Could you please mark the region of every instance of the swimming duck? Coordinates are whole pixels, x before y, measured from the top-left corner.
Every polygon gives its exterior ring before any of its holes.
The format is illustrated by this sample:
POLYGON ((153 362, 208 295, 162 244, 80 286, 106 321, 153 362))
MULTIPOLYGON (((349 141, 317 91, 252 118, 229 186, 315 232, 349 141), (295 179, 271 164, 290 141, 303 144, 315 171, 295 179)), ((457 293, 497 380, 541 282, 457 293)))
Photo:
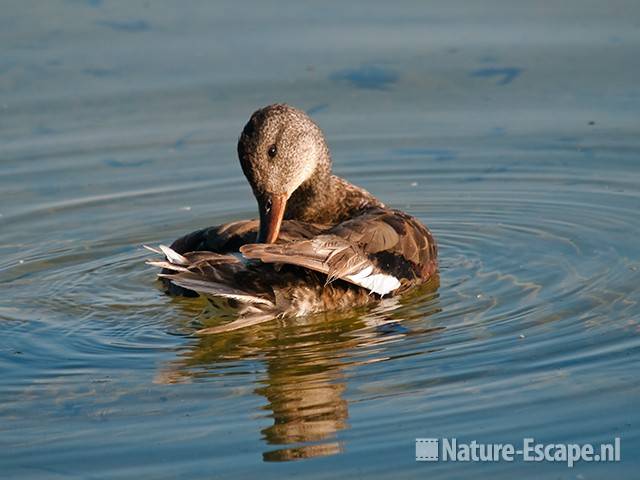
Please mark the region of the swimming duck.
MULTIPOLYGON (((169 247, 147 248, 165 256, 164 260, 146 262, 163 269, 160 275, 170 294, 206 297, 217 307, 237 317, 234 328, 263 319, 290 315, 297 316, 324 311, 357 307, 375 302, 386 296, 397 295, 426 282, 437 273, 437 245, 430 231, 416 219, 404 212, 387 207, 370 193, 333 174, 330 152, 321 130, 305 112, 285 104, 274 104, 255 111, 240 134, 237 150, 242 169, 258 202, 259 220, 243 220, 199 230, 179 238, 169 247)), ((199 332, 212 333, 221 329, 214 327, 199 332)))

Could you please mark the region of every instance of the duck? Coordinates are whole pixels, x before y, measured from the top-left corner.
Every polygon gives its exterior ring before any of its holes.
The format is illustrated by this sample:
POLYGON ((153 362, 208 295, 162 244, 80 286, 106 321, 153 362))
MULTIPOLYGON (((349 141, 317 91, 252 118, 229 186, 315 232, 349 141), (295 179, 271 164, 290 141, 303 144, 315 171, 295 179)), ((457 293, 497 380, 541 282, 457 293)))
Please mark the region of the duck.
POLYGON ((148 264, 162 269, 159 276, 169 295, 190 297, 204 296, 217 311, 234 319, 229 325, 200 329, 198 333, 214 333, 280 317, 305 315, 360 307, 401 295, 426 283, 438 275, 437 244, 430 230, 417 219, 403 211, 388 207, 369 192, 332 173, 332 158, 323 132, 307 113, 290 105, 279 103, 263 107, 253 113, 239 136, 237 152, 241 167, 257 201, 259 218, 233 222, 201 229, 178 238, 169 246, 145 247, 165 258, 147 260, 148 264))

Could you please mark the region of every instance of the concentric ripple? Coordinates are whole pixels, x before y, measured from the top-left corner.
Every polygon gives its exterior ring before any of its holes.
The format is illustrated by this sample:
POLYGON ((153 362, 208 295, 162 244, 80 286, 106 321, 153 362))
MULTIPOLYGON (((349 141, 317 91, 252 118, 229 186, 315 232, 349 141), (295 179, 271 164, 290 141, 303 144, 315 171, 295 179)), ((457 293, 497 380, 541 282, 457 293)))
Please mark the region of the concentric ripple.
MULTIPOLYGON (((0 413, 35 439, 39 430, 33 411, 50 416, 68 453, 82 445, 92 457, 105 445, 93 435, 90 424, 105 421, 115 436, 143 414, 151 426, 131 437, 140 442, 152 441, 162 429, 174 430, 169 420, 190 411, 197 419, 181 422, 175 433, 198 453, 201 440, 233 427, 229 448, 241 446, 251 431, 259 440, 250 448, 268 462, 344 454, 369 438, 368 450, 384 449, 381 437, 397 443, 424 434, 420 426, 431 425, 439 432, 452 432, 509 438, 525 427, 542 435, 556 435, 556 424, 515 421, 507 411, 519 412, 534 397, 540 406, 554 401, 555 417, 575 415, 570 405, 580 397, 595 409, 602 388, 618 388, 629 374, 620 356, 638 348, 639 267, 636 238, 630 235, 629 224, 640 224, 639 174, 628 169, 624 159, 602 171, 569 152, 535 152, 515 147, 499 151, 490 163, 469 151, 451 152, 443 159, 419 148, 387 151, 394 167, 370 143, 371 155, 351 153, 353 139, 336 146, 349 161, 343 172, 393 205, 413 213, 433 230, 440 247, 440 278, 407 297, 386 300, 373 309, 280 320, 222 335, 194 338, 192 332, 212 320, 204 301, 166 298, 154 281, 154 271, 144 265, 143 243, 166 242, 193 228, 253 215, 253 201, 235 168, 208 182, 186 177, 185 189, 165 181, 146 163, 131 168, 149 184, 102 197, 80 196, 50 204, 34 202, 3 217, 2 274, 6 302, 1 306, 3 390, 9 396, 0 413), (599 368, 621 374, 600 377, 596 385, 581 380, 580 371, 599 368), (478 424, 478 403, 503 420, 490 426, 478 424), (401 413, 402 429, 380 415, 388 408, 401 413), (210 409, 227 412, 228 418, 212 425, 210 409), (71 420, 81 429, 71 437, 60 422, 71 420), (537 162, 542 153, 564 158, 562 162, 537 162)), ((603 434, 602 424, 592 422, 577 430, 564 422, 562 428, 584 441, 603 434)), ((14 465, 35 454, 36 443, 22 443, 14 465)), ((53 449, 61 466, 73 455, 53 449)), ((624 409, 625 395, 608 400, 624 409)), ((5 430, 4 439, 19 438, 5 430)), ((108 179, 109 165, 99 174, 108 179)), ((103 459, 103 468, 116 467, 103 459)))

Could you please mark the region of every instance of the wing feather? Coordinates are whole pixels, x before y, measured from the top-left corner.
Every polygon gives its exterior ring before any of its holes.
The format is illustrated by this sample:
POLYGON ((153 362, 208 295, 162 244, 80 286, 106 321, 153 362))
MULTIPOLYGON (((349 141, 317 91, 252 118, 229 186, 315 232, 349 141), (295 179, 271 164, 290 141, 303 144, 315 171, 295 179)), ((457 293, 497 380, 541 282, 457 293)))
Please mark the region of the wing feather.
POLYGON ((183 274, 160 274, 159 276, 169 279, 173 283, 185 288, 196 291, 202 294, 209 295, 216 297, 226 298, 236 300, 245 304, 257 304, 270 307, 274 307, 274 303, 269 300, 229 286, 225 284, 207 279, 198 278, 196 275, 183 274))
POLYGON ((402 212, 388 209, 375 209, 334 226, 312 239, 267 245, 249 244, 240 248, 241 253, 247 258, 258 259, 266 263, 281 263, 295 265, 327 274, 327 282, 341 279, 368 289, 373 292, 383 295, 397 289, 402 285, 409 285, 422 282, 437 270, 436 258, 437 252, 432 235, 422 224, 412 217, 402 212))
POLYGON ((342 238, 332 235, 321 235, 313 239, 283 245, 273 244, 251 244, 243 246, 240 250, 245 257, 252 259, 258 259, 266 263, 283 263, 300 266, 323 273, 327 275, 327 283, 337 279, 341 279, 365 288, 377 294, 384 295, 400 287, 400 281, 393 276, 383 272, 375 265, 371 261, 363 251, 342 238))

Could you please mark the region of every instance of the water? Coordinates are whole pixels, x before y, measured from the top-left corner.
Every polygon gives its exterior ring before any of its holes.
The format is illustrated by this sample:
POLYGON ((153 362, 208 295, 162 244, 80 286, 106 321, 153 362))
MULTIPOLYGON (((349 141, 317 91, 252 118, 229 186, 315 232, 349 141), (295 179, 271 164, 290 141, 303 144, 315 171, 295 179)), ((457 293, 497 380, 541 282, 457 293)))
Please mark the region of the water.
POLYGON ((281 478, 286 476, 388 478, 603 478, 633 478, 639 466, 640 249, 639 88, 640 7, 634 2, 466 2, 282 5, 191 2, 69 1, 3 2, 0 30, 0 460, 4 478, 281 478), (337 172, 428 224, 440 242, 441 286, 375 309, 272 322, 228 334, 198 338, 191 332, 210 321, 201 301, 165 298, 154 280, 155 269, 144 265, 143 243, 157 244, 204 226, 255 216, 257 208, 235 158, 235 140, 253 109, 275 101, 286 101, 310 112, 328 136, 337 172), (606 442, 622 437, 621 464, 495 464, 415 463, 415 437, 452 437, 489 442, 520 442, 525 435, 547 442, 606 442))

